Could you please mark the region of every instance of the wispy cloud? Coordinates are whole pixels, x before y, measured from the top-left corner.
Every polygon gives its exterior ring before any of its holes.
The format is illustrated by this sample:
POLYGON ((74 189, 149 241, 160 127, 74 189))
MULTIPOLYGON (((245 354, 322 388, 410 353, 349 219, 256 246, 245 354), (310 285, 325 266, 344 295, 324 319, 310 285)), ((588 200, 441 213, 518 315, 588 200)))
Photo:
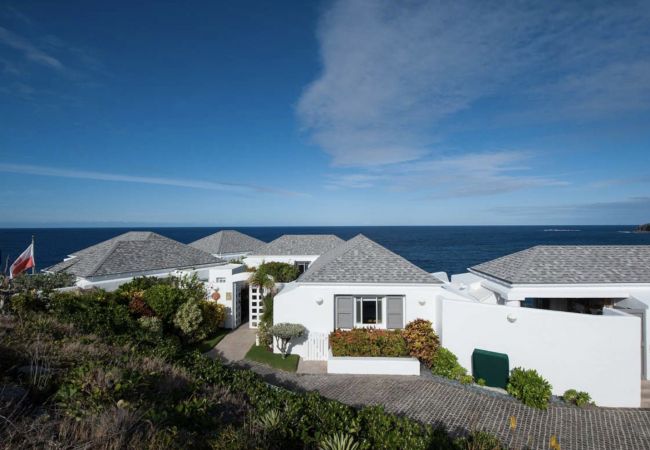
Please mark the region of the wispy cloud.
POLYGON ((481 99, 505 99, 498 113, 523 117, 534 114, 534 121, 554 120, 558 117, 586 120, 650 108, 650 5, 647 1, 574 3, 570 2, 502 2, 448 1, 395 2, 390 0, 337 0, 323 17, 318 31, 323 71, 304 91, 297 108, 299 119, 316 144, 332 156, 333 164, 341 166, 367 166, 399 163, 439 154, 436 143, 445 137, 450 121, 459 112, 473 107, 481 99))
POLYGON ((21 52, 26 59, 42 66, 62 72, 66 70, 66 68, 62 62, 54 56, 47 53, 39 48, 27 39, 1 26, 0 27, 0 43, 10 47, 21 52))
POLYGON ((390 165, 379 168, 373 167, 330 175, 326 186, 330 188, 364 189, 380 187, 396 191, 417 191, 430 198, 448 197, 473 197, 495 195, 529 188, 567 186, 567 182, 557 178, 539 176, 529 174, 532 170, 530 166, 534 159, 530 152, 520 151, 499 151, 488 153, 472 153, 454 156, 446 156, 390 165))
POLYGON ((218 182, 160 177, 142 176, 90 171, 62 168, 5 163, 0 163, 0 172, 64 178, 83 179, 98 181, 121 182, 145 184, 219 191, 225 191, 235 193, 263 193, 287 196, 303 196, 307 194, 277 188, 260 186, 249 184, 225 182, 218 182))
POLYGON ((545 205, 527 205, 494 207, 489 209, 489 213, 529 219, 541 219, 545 224, 554 219, 561 223, 565 220, 579 221, 616 224, 643 223, 647 222, 650 215, 650 196, 640 196, 610 201, 577 203, 545 205))

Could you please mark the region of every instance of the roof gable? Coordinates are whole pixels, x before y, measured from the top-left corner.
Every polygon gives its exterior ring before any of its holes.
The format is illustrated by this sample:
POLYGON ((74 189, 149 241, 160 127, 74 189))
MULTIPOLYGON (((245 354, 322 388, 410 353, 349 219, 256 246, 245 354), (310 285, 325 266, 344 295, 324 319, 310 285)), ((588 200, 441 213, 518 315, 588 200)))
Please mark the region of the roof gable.
POLYGON ((189 244, 190 246, 209 253, 214 254, 247 253, 254 251, 264 245, 264 242, 235 230, 222 230, 218 232, 193 242, 189 244))
POLYGON ((318 258, 297 281, 303 283, 342 283, 417 284, 441 284, 440 280, 398 255, 363 235, 360 234, 318 258))
POLYGON ((480 264, 468 269, 475 273, 489 276, 511 284, 600 284, 623 283, 650 283, 650 245, 622 245, 566 246, 558 245, 556 246, 537 246, 480 264))
POLYGON ((334 235, 284 235, 259 248, 255 251, 255 255, 322 255, 345 241, 334 235))
POLYGON ((223 263, 224 261, 207 253, 173 240, 151 232, 129 232, 74 253, 72 258, 50 267, 45 271, 56 272, 65 272, 81 277, 105 276, 136 272, 181 268, 223 263))

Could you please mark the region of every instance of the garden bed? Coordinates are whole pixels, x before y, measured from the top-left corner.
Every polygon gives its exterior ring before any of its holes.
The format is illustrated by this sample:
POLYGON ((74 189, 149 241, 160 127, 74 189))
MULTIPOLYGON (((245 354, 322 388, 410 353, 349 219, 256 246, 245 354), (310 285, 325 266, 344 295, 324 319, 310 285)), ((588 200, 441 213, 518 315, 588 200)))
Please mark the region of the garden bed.
POLYGON ((285 358, 282 358, 282 355, 274 353, 265 347, 253 345, 247 353, 245 357, 246 359, 261 363, 277 369, 289 372, 296 372, 299 360, 300 359, 298 355, 289 355, 285 358))

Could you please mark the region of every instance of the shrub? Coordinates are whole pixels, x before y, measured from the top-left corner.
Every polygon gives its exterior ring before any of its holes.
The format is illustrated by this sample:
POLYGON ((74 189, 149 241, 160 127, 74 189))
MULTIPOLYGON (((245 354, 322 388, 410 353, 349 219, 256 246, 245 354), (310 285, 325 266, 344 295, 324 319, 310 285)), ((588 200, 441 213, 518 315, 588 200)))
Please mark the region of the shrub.
POLYGON ((564 402, 575 405, 581 407, 593 404, 590 395, 586 392, 582 391, 578 391, 574 389, 569 389, 561 396, 564 402))
POLYGON ((459 363, 455 354, 444 347, 440 347, 437 352, 432 367, 432 373, 439 376, 466 383, 467 381, 467 371, 459 363))
POLYGON ((431 322, 427 320, 417 319, 408 323, 402 333, 406 342, 410 355, 417 358, 430 369, 432 365, 439 347, 439 339, 433 330, 431 322))
POLYGON ((268 348, 272 347, 273 337, 270 330, 273 325, 273 296, 269 294, 263 299, 264 311, 258 325, 258 329, 257 334, 259 345, 268 348))
POLYGON ((173 320, 174 324, 181 332, 187 342, 193 342, 204 339, 206 335, 204 331, 204 318, 201 306, 198 302, 190 301, 182 304, 178 309, 173 320))
POLYGON ((158 317, 143 316, 138 319, 138 323, 143 330, 148 333, 154 336, 162 336, 163 330, 162 322, 158 317))
POLYGON ((49 273, 45 274, 22 274, 11 280, 11 285, 13 289, 19 292, 23 292, 31 290, 39 290, 49 292, 58 288, 73 286, 76 278, 70 274, 62 272, 53 274, 49 273))
POLYGON ((177 276, 171 277, 172 284, 178 291, 185 301, 200 301, 206 299, 208 293, 204 283, 198 279, 196 272, 191 275, 177 276))
POLYGON ((270 330, 272 335, 276 339, 276 343, 285 359, 289 352, 290 340, 303 336, 306 331, 305 327, 301 324, 283 323, 272 326, 270 330))
POLYGON ((266 262, 261 264, 259 268, 263 270, 266 274, 271 276, 275 282, 291 282, 297 279, 299 275, 299 270, 295 265, 281 262, 266 262))
POLYGON ((514 397, 518 399, 528 406, 546 410, 551 397, 552 390, 552 386, 542 377, 536 371, 531 369, 527 370, 517 367, 512 370, 507 385, 507 392, 514 397))
POLYGON ((203 333, 206 337, 211 335, 217 331, 224 323, 226 316, 225 306, 213 301, 204 301, 199 302, 203 318, 203 333))
POLYGON ((130 298, 132 296, 130 294, 134 292, 143 292, 149 289, 154 286, 162 284, 168 285, 172 284, 170 279, 166 278, 150 277, 143 276, 134 278, 129 282, 120 285, 116 291, 116 293, 124 297, 130 298))
POLYGON ((184 302, 185 298, 179 290, 172 286, 161 284, 157 284, 146 290, 144 294, 144 300, 153 310, 157 316, 162 320, 164 324, 170 324, 180 305, 184 302))
POLYGON ((330 435, 324 438, 319 444, 319 450, 356 450, 360 448, 358 443, 354 441, 353 437, 351 435, 342 433, 335 433, 337 434, 330 435))
POLYGON ((371 328, 358 328, 350 330, 342 330, 338 329, 330 333, 329 338, 329 343, 334 356, 357 356, 361 357, 368 356, 400 357, 409 355, 406 342, 400 330, 387 330, 371 328))
POLYGON ((154 311, 147 304, 143 299, 144 292, 139 290, 139 294, 133 296, 129 302, 128 308, 131 313, 137 317, 151 317, 155 315, 154 311))

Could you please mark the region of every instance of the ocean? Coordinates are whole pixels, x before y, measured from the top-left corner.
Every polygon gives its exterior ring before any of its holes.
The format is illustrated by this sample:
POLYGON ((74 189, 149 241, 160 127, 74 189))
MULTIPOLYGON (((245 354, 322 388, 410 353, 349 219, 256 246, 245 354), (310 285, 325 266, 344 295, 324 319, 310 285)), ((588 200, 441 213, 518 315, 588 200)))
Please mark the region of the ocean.
MULTIPOLYGON (((612 244, 629 245, 650 245, 650 233, 633 233, 634 226, 571 226, 388 226, 366 227, 349 226, 341 227, 229 227, 268 242, 284 234, 334 234, 347 240, 360 232, 429 272, 442 271, 451 274, 465 272, 467 267, 539 244, 602 245, 612 244)), ((221 228, 203 227, 152 228, 50 228, 28 229, 0 229, 0 251, 2 255, 2 271, 7 255, 12 262, 29 244, 31 236, 35 235, 35 257, 38 270, 48 267, 62 260, 66 255, 130 230, 144 230, 153 231, 184 243, 188 243, 215 232, 221 228)))

